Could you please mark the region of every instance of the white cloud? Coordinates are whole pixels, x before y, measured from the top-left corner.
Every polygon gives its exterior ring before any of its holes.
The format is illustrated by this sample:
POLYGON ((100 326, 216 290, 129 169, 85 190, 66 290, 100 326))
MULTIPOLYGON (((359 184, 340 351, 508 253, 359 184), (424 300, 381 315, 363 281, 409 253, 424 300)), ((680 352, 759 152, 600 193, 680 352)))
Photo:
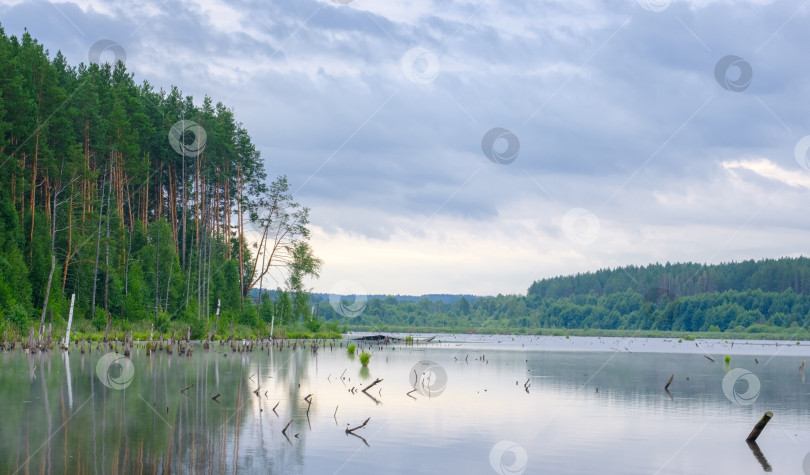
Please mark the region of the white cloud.
POLYGON ((790 170, 781 167, 772 161, 766 158, 755 158, 741 160, 723 161, 722 166, 733 173, 738 169, 746 170, 754 173, 759 176, 780 182, 795 187, 801 187, 810 189, 810 174, 804 171, 790 170))

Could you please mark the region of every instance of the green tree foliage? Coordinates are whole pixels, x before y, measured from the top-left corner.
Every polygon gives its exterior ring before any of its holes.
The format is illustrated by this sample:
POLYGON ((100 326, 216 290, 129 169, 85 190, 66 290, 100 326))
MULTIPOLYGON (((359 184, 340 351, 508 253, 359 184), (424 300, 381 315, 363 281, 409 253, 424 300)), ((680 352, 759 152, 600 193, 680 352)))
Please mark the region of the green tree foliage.
POLYGON ((600 329, 686 331, 724 331, 742 328, 751 332, 761 332, 769 328, 808 328, 810 324, 810 291, 805 285, 805 276, 810 275, 810 260, 800 257, 705 266, 696 264, 654 265, 643 268, 632 267, 544 280, 533 283, 526 296, 514 295, 468 299, 461 296, 450 306, 425 298, 414 301, 387 296, 383 299, 375 297, 369 299, 362 315, 354 318, 342 318, 321 297, 315 300, 321 314, 329 321, 336 321, 354 328, 448 328, 472 331, 528 331, 532 329, 600 329), (686 276, 702 282, 705 275, 717 282, 706 287, 713 289, 699 292, 686 276), (658 285, 674 282, 690 290, 678 293, 676 287, 655 287, 654 291, 629 279, 630 274, 636 282, 658 285), (604 290, 610 288, 617 289, 624 284, 624 290, 604 290))
POLYGON ((0 314, 11 316, 21 332, 34 325, 33 316, 53 312, 56 320, 67 317, 69 295, 76 293, 76 319, 91 319, 97 328, 112 322, 151 321, 165 328, 167 321, 187 320, 197 335, 204 334, 219 301, 223 318, 255 324, 259 321, 257 309, 247 297, 273 267, 290 276, 292 301, 281 302, 286 322, 308 315, 302 278, 317 275, 320 264, 308 244, 308 209, 294 202, 285 176, 269 183, 259 151, 230 109, 206 96, 199 104, 176 88, 156 90, 146 81, 138 85, 122 63, 70 66, 59 52, 54 57, 26 31, 21 38, 6 35, 0 27, 0 295, 0 314), (258 244, 246 238, 246 225, 267 231, 258 244), (169 133, 181 123, 179 135, 169 133))

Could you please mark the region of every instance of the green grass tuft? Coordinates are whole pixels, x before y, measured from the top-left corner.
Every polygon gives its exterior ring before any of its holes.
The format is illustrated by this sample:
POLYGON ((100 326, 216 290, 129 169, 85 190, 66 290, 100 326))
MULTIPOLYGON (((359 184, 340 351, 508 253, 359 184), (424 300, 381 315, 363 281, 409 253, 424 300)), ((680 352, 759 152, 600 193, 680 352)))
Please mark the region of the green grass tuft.
POLYGON ((363 367, 367 367, 372 355, 368 352, 367 351, 363 351, 360 355, 360 361, 363 367))

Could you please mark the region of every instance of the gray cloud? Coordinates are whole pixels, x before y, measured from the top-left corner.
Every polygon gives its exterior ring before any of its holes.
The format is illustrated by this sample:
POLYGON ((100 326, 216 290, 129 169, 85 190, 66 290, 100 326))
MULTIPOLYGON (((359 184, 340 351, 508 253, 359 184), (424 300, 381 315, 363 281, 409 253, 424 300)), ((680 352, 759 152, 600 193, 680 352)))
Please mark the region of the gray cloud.
MULTIPOLYGON (((459 241, 458 259, 472 261, 475 247, 506 243, 516 249, 537 247, 538 254, 506 260, 500 272, 522 276, 514 282, 485 278, 473 266, 465 270, 472 280, 443 279, 442 262, 427 274, 422 291, 516 292, 517 280, 610 265, 651 261, 775 256, 800 252, 799 240, 784 236, 808 231, 801 209, 808 189, 787 185, 748 169, 723 167, 724 162, 761 157, 791 173, 803 174, 792 155, 796 141, 810 133, 810 118, 805 110, 810 91, 810 65, 805 59, 807 11, 794 2, 674 2, 660 14, 646 11, 635 2, 494 2, 421 0, 406 3, 357 0, 345 6, 330 1, 224 2, 207 1, 115 3, 98 0, 90 3, 0 2, 0 17, 8 34, 20 34, 25 26, 54 53, 58 48, 74 63, 87 60, 87 51, 97 39, 110 38, 127 49, 129 70, 160 88, 176 84, 199 99, 204 93, 233 107, 261 150, 271 175, 287 174, 301 201, 313 208, 313 222, 328 265, 321 288, 365 265, 362 247, 373 243, 393 256, 415 242, 452 253, 445 243, 459 241), (562 215, 574 206, 592 210, 603 223, 600 239, 585 250, 572 245, 559 228, 562 215), (511 165, 494 165, 481 151, 481 137, 494 126, 509 129, 520 138, 520 154, 511 165), (724 90, 714 78, 715 63, 729 53, 745 58, 754 70, 751 85, 740 93, 724 90), (438 76, 428 84, 413 84, 401 70, 401 58, 414 46, 433 51, 441 64, 438 76), (353 254, 353 264, 329 264, 335 253, 353 254)), ((406 281, 381 278, 380 291, 397 291, 406 281)))

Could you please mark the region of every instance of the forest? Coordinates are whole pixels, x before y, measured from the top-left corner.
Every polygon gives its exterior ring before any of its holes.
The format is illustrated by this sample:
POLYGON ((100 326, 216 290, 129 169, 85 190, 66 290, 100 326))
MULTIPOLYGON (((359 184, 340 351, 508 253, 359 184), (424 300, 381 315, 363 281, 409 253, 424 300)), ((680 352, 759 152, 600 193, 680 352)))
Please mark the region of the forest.
POLYGON ((338 318, 341 323, 357 330, 382 329, 409 331, 428 328, 432 331, 526 333, 568 333, 572 330, 584 330, 591 334, 600 334, 607 330, 622 330, 625 334, 635 332, 728 332, 787 337, 808 337, 807 328, 810 322, 810 258, 797 258, 751 260, 711 265, 689 263, 623 267, 539 280, 530 285, 526 295, 502 295, 472 299, 461 297, 451 304, 424 298, 416 302, 403 301, 392 297, 368 299, 362 314, 352 318, 340 317, 327 305, 319 304, 319 312, 328 320, 338 318))
POLYGON ((319 274, 321 263, 309 245, 308 209, 293 200, 286 176, 268 178, 263 161, 250 136, 228 107, 207 97, 198 102, 175 87, 157 91, 147 80, 138 84, 122 62, 70 65, 59 51, 54 56, 26 32, 19 39, 0 30, 0 305, 0 328, 17 336, 34 327, 39 338, 48 328, 65 329, 71 300, 75 294, 75 330, 104 332, 105 339, 111 331, 190 329, 196 339, 216 329, 222 334, 229 323, 260 329, 273 320, 281 326, 299 324, 311 317, 305 278, 319 274), (260 310, 248 296, 269 276, 283 285, 278 303, 266 302, 260 310))
POLYGON ((810 322, 810 259, 804 257, 742 261, 710 265, 691 263, 630 266, 538 280, 522 295, 483 297, 437 294, 421 297, 371 295, 352 319, 338 314, 326 294, 311 294, 303 282, 318 276, 323 264, 309 244, 309 210, 294 200, 286 176, 268 178, 261 155, 231 109, 207 96, 198 102, 175 87, 158 91, 146 81, 138 83, 122 62, 70 66, 60 52, 53 56, 26 32, 20 39, 0 31, 0 331, 20 336, 34 328, 38 336, 65 328, 73 300, 76 329, 80 332, 142 331, 180 331, 190 328, 194 339, 215 331, 221 337, 233 323, 242 334, 267 335, 274 324, 282 337, 324 330, 335 336, 341 329, 413 331, 439 329, 444 331, 528 333, 562 329, 772 333, 805 331, 810 322), (263 289, 263 278, 278 284, 276 289, 263 289))

